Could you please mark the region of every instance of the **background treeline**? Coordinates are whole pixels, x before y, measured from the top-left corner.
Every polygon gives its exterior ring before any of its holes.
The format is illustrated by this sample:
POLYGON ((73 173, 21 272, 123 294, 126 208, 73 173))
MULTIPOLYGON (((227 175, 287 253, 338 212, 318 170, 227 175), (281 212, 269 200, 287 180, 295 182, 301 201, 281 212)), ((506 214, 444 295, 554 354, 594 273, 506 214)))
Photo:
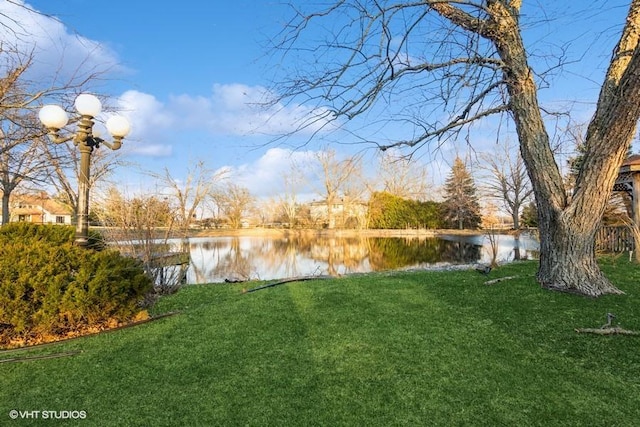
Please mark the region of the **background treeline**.
POLYGON ((422 201, 406 199, 396 196, 387 192, 374 192, 369 203, 369 228, 378 229, 430 228, 441 228, 447 226, 444 222, 441 215, 441 203, 433 201, 422 201))

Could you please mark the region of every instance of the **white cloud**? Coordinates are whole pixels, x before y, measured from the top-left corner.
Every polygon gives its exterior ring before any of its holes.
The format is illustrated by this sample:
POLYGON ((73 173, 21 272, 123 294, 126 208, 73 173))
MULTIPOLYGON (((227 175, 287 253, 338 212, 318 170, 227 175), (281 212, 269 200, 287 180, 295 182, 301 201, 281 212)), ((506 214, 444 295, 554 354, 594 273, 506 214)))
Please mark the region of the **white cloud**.
MULTIPOLYGON (((124 93, 112 102, 109 110, 114 110, 119 114, 127 118, 131 125, 131 130, 125 141, 124 149, 133 154, 151 157, 167 157, 173 154, 172 145, 165 141, 169 130, 175 126, 176 117, 166 110, 166 106, 151 95, 132 90, 124 93)), ((117 113, 111 112, 104 112, 101 120, 105 122, 108 117, 117 113)), ((98 128, 102 129, 104 127, 101 123, 98 128)))
MULTIPOLYGON (((243 164, 236 167, 228 167, 229 173, 228 178, 233 182, 248 188, 253 195, 257 197, 272 197, 283 194, 286 191, 284 183, 284 176, 291 175, 294 165, 302 165, 306 164, 315 157, 315 152, 311 151, 294 151, 289 149, 279 148, 271 148, 265 152, 262 156, 253 162, 243 164)), ((295 189, 298 194, 309 192, 308 185, 300 184, 300 188, 295 189)))
POLYGON ((288 106, 274 101, 277 96, 262 86, 253 86, 237 83, 230 84, 214 84, 210 97, 184 95, 172 96, 168 105, 176 114, 180 114, 184 121, 190 125, 203 127, 212 133, 247 136, 254 135, 264 135, 277 136, 294 132, 299 130, 303 133, 315 132, 328 125, 327 119, 322 117, 326 115, 326 111, 321 109, 314 109, 296 104, 288 106), (303 125, 308 121, 313 123, 303 130, 303 125))
MULTIPOLYGON (((326 114, 324 110, 317 110, 299 105, 286 106, 277 101, 277 95, 261 86, 250 86, 238 83, 225 85, 215 84, 212 91, 212 97, 214 104, 214 110, 218 113, 218 117, 212 117, 211 125, 213 129, 242 134, 260 134, 277 135, 294 132, 300 129, 305 120, 326 114)), ((303 132, 316 131, 323 125, 327 124, 326 120, 320 119, 315 125, 303 132)))
POLYGON ((172 155, 173 151, 172 147, 168 145, 154 144, 137 144, 134 142, 126 141, 124 146, 127 151, 131 154, 144 156, 151 157, 168 157, 172 155))
POLYGON ((153 136, 175 127, 179 121, 178 116, 169 110, 166 105, 159 101, 152 95, 133 90, 131 90, 122 94, 116 101, 116 105, 115 109, 121 114, 129 119, 132 124, 132 132, 131 136, 136 138, 153 136))
MULTIPOLYGON (((132 130, 129 139, 141 141, 153 141, 161 146, 173 145, 181 141, 171 140, 172 136, 189 131, 213 135, 221 135, 243 137, 275 137, 294 132, 299 129, 300 123, 315 114, 312 109, 298 105, 286 106, 276 103, 271 106, 264 105, 273 95, 261 86, 250 86, 236 83, 225 85, 216 84, 210 97, 183 95, 170 96, 167 102, 162 102, 153 95, 133 90, 125 92, 114 102, 113 109, 121 111, 132 123, 132 130)), ((327 124, 327 120, 319 120, 301 134, 319 130, 322 126, 327 124)), ((170 154, 170 150, 161 150, 154 153, 170 154)))
POLYGON ((29 78, 36 80, 49 80, 59 84, 78 83, 90 75, 108 73, 121 72, 126 69, 119 65, 119 60, 117 54, 105 45, 70 32, 60 21, 35 12, 32 7, 21 0, 16 0, 11 2, 5 1, 0 2, 0 37, 7 48, 15 48, 20 52, 33 52, 34 58, 32 65, 27 72, 29 78))

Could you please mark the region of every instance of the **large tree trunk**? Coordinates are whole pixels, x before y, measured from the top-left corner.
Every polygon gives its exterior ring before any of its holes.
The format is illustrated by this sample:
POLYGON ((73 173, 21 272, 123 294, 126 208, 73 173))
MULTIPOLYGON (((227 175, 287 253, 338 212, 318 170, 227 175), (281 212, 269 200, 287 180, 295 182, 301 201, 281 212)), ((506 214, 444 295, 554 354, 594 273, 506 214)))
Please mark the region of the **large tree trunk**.
POLYGON ((595 296, 621 292, 602 275, 596 260, 594 247, 595 235, 620 166, 633 136, 640 113, 640 52, 638 45, 640 22, 640 0, 633 0, 625 28, 606 77, 598 102, 597 110, 587 132, 584 164, 578 177, 574 194, 570 198, 564 189, 562 177, 552 152, 537 98, 537 90, 521 36, 518 21, 520 1, 510 0, 487 0, 488 17, 486 21, 475 20, 447 3, 432 3, 432 8, 461 26, 493 41, 504 64, 504 77, 509 93, 510 105, 520 142, 521 153, 527 167, 537 201, 540 233, 540 262, 537 278, 541 285, 546 288, 595 296))
POLYGON ((535 89, 531 73, 522 66, 523 58, 509 57, 515 52, 519 56, 514 40, 507 40, 509 50, 501 54, 512 66, 514 84, 510 86, 511 98, 522 150, 534 187, 538 205, 541 246, 541 258, 537 278, 543 287, 593 296, 621 292, 603 276, 596 261, 594 246, 595 236, 621 164, 634 134, 640 113, 640 51, 638 47, 638 29, 640 22, 640 0, 633 0, 629 17, 616 54, 610 66, 600 96, 596 112, 587 131, 585 161, 577 179, 575 192, 570 198, 561 187, 562 180, 547 143, 541 144, 546 137, 536 100, 535 89))
POLYGON ((520 220, 519 216, 520 212, 520 204, 518 204, 512 211, 512 217, 513 227, 516 231, 520 229, 520 220))
POLYGON ((541 286, 549 289, 576 293, 594 297, 606 294, 614 294, 621 293, 602 273, 596 261, 594 244, 597 226, 580 227, 581 219, 585 216, 595 217, 595 214, 586 212, 571 217, 562 214, 558 215, 552 210, 546 209, 540 210, 542 203, 538 208, 541 213, 539 221, 540 239, 540 261, 537 278, 541 286))
MULTIPOLYGON (((640 34, 640 0, 634 0, 631 5, 626 25, 603 84, 595 113, 587 129, 584 163, 577 178, 575 191, 569 204, 557 218, 552 215, 542 223, 548 228, 545 251, 545 257, 541 259, 538 279, 542 285, 550 288, 578 292, 592 296, 610 293, 621 293, 601 273, 595 261, 594 240, 621 164, 625 157, 640 117, 640 47, 638 43, 640 34)), ((545 212, 549 214, 549 207, 545 206, 545 212)))

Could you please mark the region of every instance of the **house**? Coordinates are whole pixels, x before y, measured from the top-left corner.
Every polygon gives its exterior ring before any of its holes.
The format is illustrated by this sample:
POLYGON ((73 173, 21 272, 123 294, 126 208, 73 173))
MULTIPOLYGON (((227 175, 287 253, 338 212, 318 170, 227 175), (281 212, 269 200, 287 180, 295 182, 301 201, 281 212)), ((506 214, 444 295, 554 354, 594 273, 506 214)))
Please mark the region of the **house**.
POLYGON ((72 222, 72 212, 67 206, 49 197, 45 192, 34 194, 22 194, 12 195, 10 202, 10 222, 27 222, 43 224, 51 224, 70 225, 72 222))
POLYGON ((366 203, 360 202, 354 200, 350 201, 346 198, 340 198, 329 206, 326 200, 318 201, 314 201, 307 204, 312 220, 316 223, 322 224, 324 228, 360 228, 364 226, 366 222, 366 216, 368 211, 368 207, 366 203))

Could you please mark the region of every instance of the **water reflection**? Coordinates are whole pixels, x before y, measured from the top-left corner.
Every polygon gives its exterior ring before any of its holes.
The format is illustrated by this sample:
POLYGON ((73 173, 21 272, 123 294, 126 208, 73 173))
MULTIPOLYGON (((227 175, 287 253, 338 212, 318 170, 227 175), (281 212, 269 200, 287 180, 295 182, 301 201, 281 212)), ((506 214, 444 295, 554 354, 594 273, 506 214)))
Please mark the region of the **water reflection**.
MULTIPOLYGON (((492 253, 487 236, 443 236, 439 238, 358 237, 295 236, 278 238, 270 237, 215 237, 190 239, 191 265, 187 273, 187 283, 202 283, 221 282, 227 279, 239 280, 256 279, 267 280, 315 274, 333 275, 398 269, 427 267, 443 263, 460 264, 490 262, 492 253)), ((497 261, 506 262, 521 258, 536 256, 537 243, 526 235, 514 240, 512 236, 502 235, 497 237, 497 261)))

